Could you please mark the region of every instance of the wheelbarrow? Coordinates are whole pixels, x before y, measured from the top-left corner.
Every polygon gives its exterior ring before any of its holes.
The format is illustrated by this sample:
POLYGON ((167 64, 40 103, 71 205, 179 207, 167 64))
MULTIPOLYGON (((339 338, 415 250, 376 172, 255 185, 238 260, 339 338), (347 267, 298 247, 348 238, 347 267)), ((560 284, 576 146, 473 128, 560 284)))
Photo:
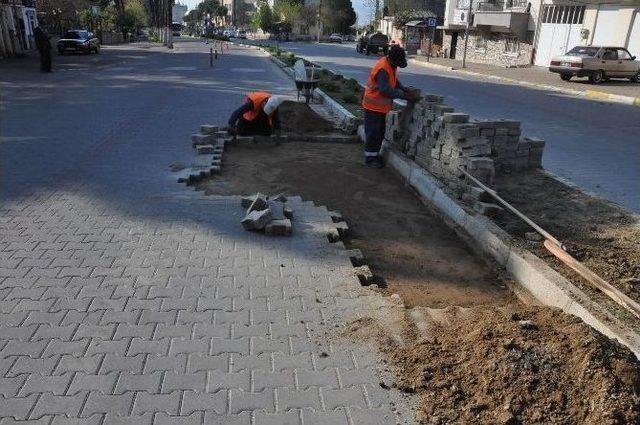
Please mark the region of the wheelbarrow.
POLYGON ((306 67, 302 60, 298 60, 294 66, 294 74, 297 93, 297 99, 299 102, 301 94, 305 99, 305 103, 308 105, 313 98, 313 93, 319 83, 319 78, 316 77, 316 70, 314 66, 306 67))

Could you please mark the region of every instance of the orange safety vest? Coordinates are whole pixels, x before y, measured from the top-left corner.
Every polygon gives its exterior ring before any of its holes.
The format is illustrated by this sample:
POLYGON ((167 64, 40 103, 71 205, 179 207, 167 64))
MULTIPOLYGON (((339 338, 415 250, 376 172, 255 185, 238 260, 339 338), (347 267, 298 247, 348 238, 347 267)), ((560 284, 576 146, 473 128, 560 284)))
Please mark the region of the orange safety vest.
MULTIPOLYGON (((272 95, 266 92, 252 92, 247 95, 247 101, 251 100, 253 105, 253 109, 244 113, 243 118, 248 121, 252 121, 256 119, 259 114, 263 109, 266 102, 272 95)), ((268 121, 271 126, 272 123, 272 118, 270 115, 268 121)))
POLYGON ((385 95, 378 90, 376 81, 375 80, 376 76, 380 70, 386 71, 389 76, 389 82, 391 87, 395 89, 397 85, 396 69, 393 68, 389 62, 387 57, 383 57, 375 64, 371 72, 365 89, 362 103, 362 107, 366 110, 383 113, 387 113, 393 108, 393 99, 385 95))

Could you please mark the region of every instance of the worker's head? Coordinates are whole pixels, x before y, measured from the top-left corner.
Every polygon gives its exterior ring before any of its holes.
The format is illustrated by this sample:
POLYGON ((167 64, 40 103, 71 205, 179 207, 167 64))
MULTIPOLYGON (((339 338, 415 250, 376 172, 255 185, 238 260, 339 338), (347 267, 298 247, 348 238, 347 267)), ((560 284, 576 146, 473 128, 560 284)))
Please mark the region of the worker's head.
POLYGON ((389 49, 388 55, 387 56, 392 66, 402 68, 406 68, 407 64, 406 54, 404 49, 398 45, 392 45, 389 49))
POLYGON ((270 115, 275 112, 280 105, 281 105, 284 100, 284 98, 280 96, 274 95, 269 98, 265 104, 263 109, 266 114, 270 115))

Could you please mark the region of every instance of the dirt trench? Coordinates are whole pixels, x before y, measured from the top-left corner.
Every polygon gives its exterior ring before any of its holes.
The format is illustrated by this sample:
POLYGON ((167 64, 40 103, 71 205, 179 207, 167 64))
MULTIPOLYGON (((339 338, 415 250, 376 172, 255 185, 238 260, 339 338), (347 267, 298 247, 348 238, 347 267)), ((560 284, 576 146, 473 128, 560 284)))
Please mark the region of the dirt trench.
MULTIPOLYGON (((510 279, 478 256, 389 169, 378 170, 365 167, 362 162, 362 146, 356 145, 302 143, 232 145, 226 149, 224 165, 220 174, 199 184, 197 188, 211 194, 290 193, 341 212, 349 224, 348 248, 359 248, 382 286, 380 290, 384 295, 398 294, 406 308, 399 308, 396 319, 398 326, 386 326, 389 318, 369 317, 356 320, 343 329, 340 336, 368 342, 383 354, 386 364, 395 375, 395 381, 381 384, 417 396, 416 417, 423 424, 519 424, 540 423, 563 424, 640 424, 640 364, 628 349, 598 333, 577 319, 551 308, 526 306, 520 303, 508 288, 510 279), (428 326, 420 328, 411 317, 421 313, 428 326)), ((293 122, 283 126, 290 132, 301 128, 293 122)), ((298 114, 308 118, 308 110, 298 114)))

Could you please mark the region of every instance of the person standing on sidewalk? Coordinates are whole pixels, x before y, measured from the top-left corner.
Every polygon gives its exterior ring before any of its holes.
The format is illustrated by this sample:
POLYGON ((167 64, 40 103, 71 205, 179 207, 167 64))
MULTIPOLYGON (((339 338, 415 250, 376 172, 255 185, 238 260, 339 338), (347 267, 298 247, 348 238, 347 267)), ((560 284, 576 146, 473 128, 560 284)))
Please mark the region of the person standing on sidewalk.
POLYGON ((39 52, 40 58, 40 68, 41 72, 52 72, 52 62, 51 51, 50 36, 39 26, 34 29, 34 35, 36 46, 39 52))
POLYGON ((244 104, 233 112, 228 122, 228 128, 231 134, 238 134, 242 136, 270 136, 274 131, 278 133, 280 129, 280 123, 278 109, 284 99, 280 96, 275 96, 266 92, 253 92, 248 94, 244 104))
POLYGON ((404 87, 397 78, 397 68, 405 68, 407 64, 405 49, 397 45, 392 45, 387 56, 380 59, 374 66, 368 79, 363 98, 362 105, 364 112, 365 144, 365 165, 376 168, 381 168, 385 165, 380 150, 384 137, 386 125, 386 114, 393 109, 393 99, 405 99, 409 101, 417 101, 419 96, 413 89, 404 87))

